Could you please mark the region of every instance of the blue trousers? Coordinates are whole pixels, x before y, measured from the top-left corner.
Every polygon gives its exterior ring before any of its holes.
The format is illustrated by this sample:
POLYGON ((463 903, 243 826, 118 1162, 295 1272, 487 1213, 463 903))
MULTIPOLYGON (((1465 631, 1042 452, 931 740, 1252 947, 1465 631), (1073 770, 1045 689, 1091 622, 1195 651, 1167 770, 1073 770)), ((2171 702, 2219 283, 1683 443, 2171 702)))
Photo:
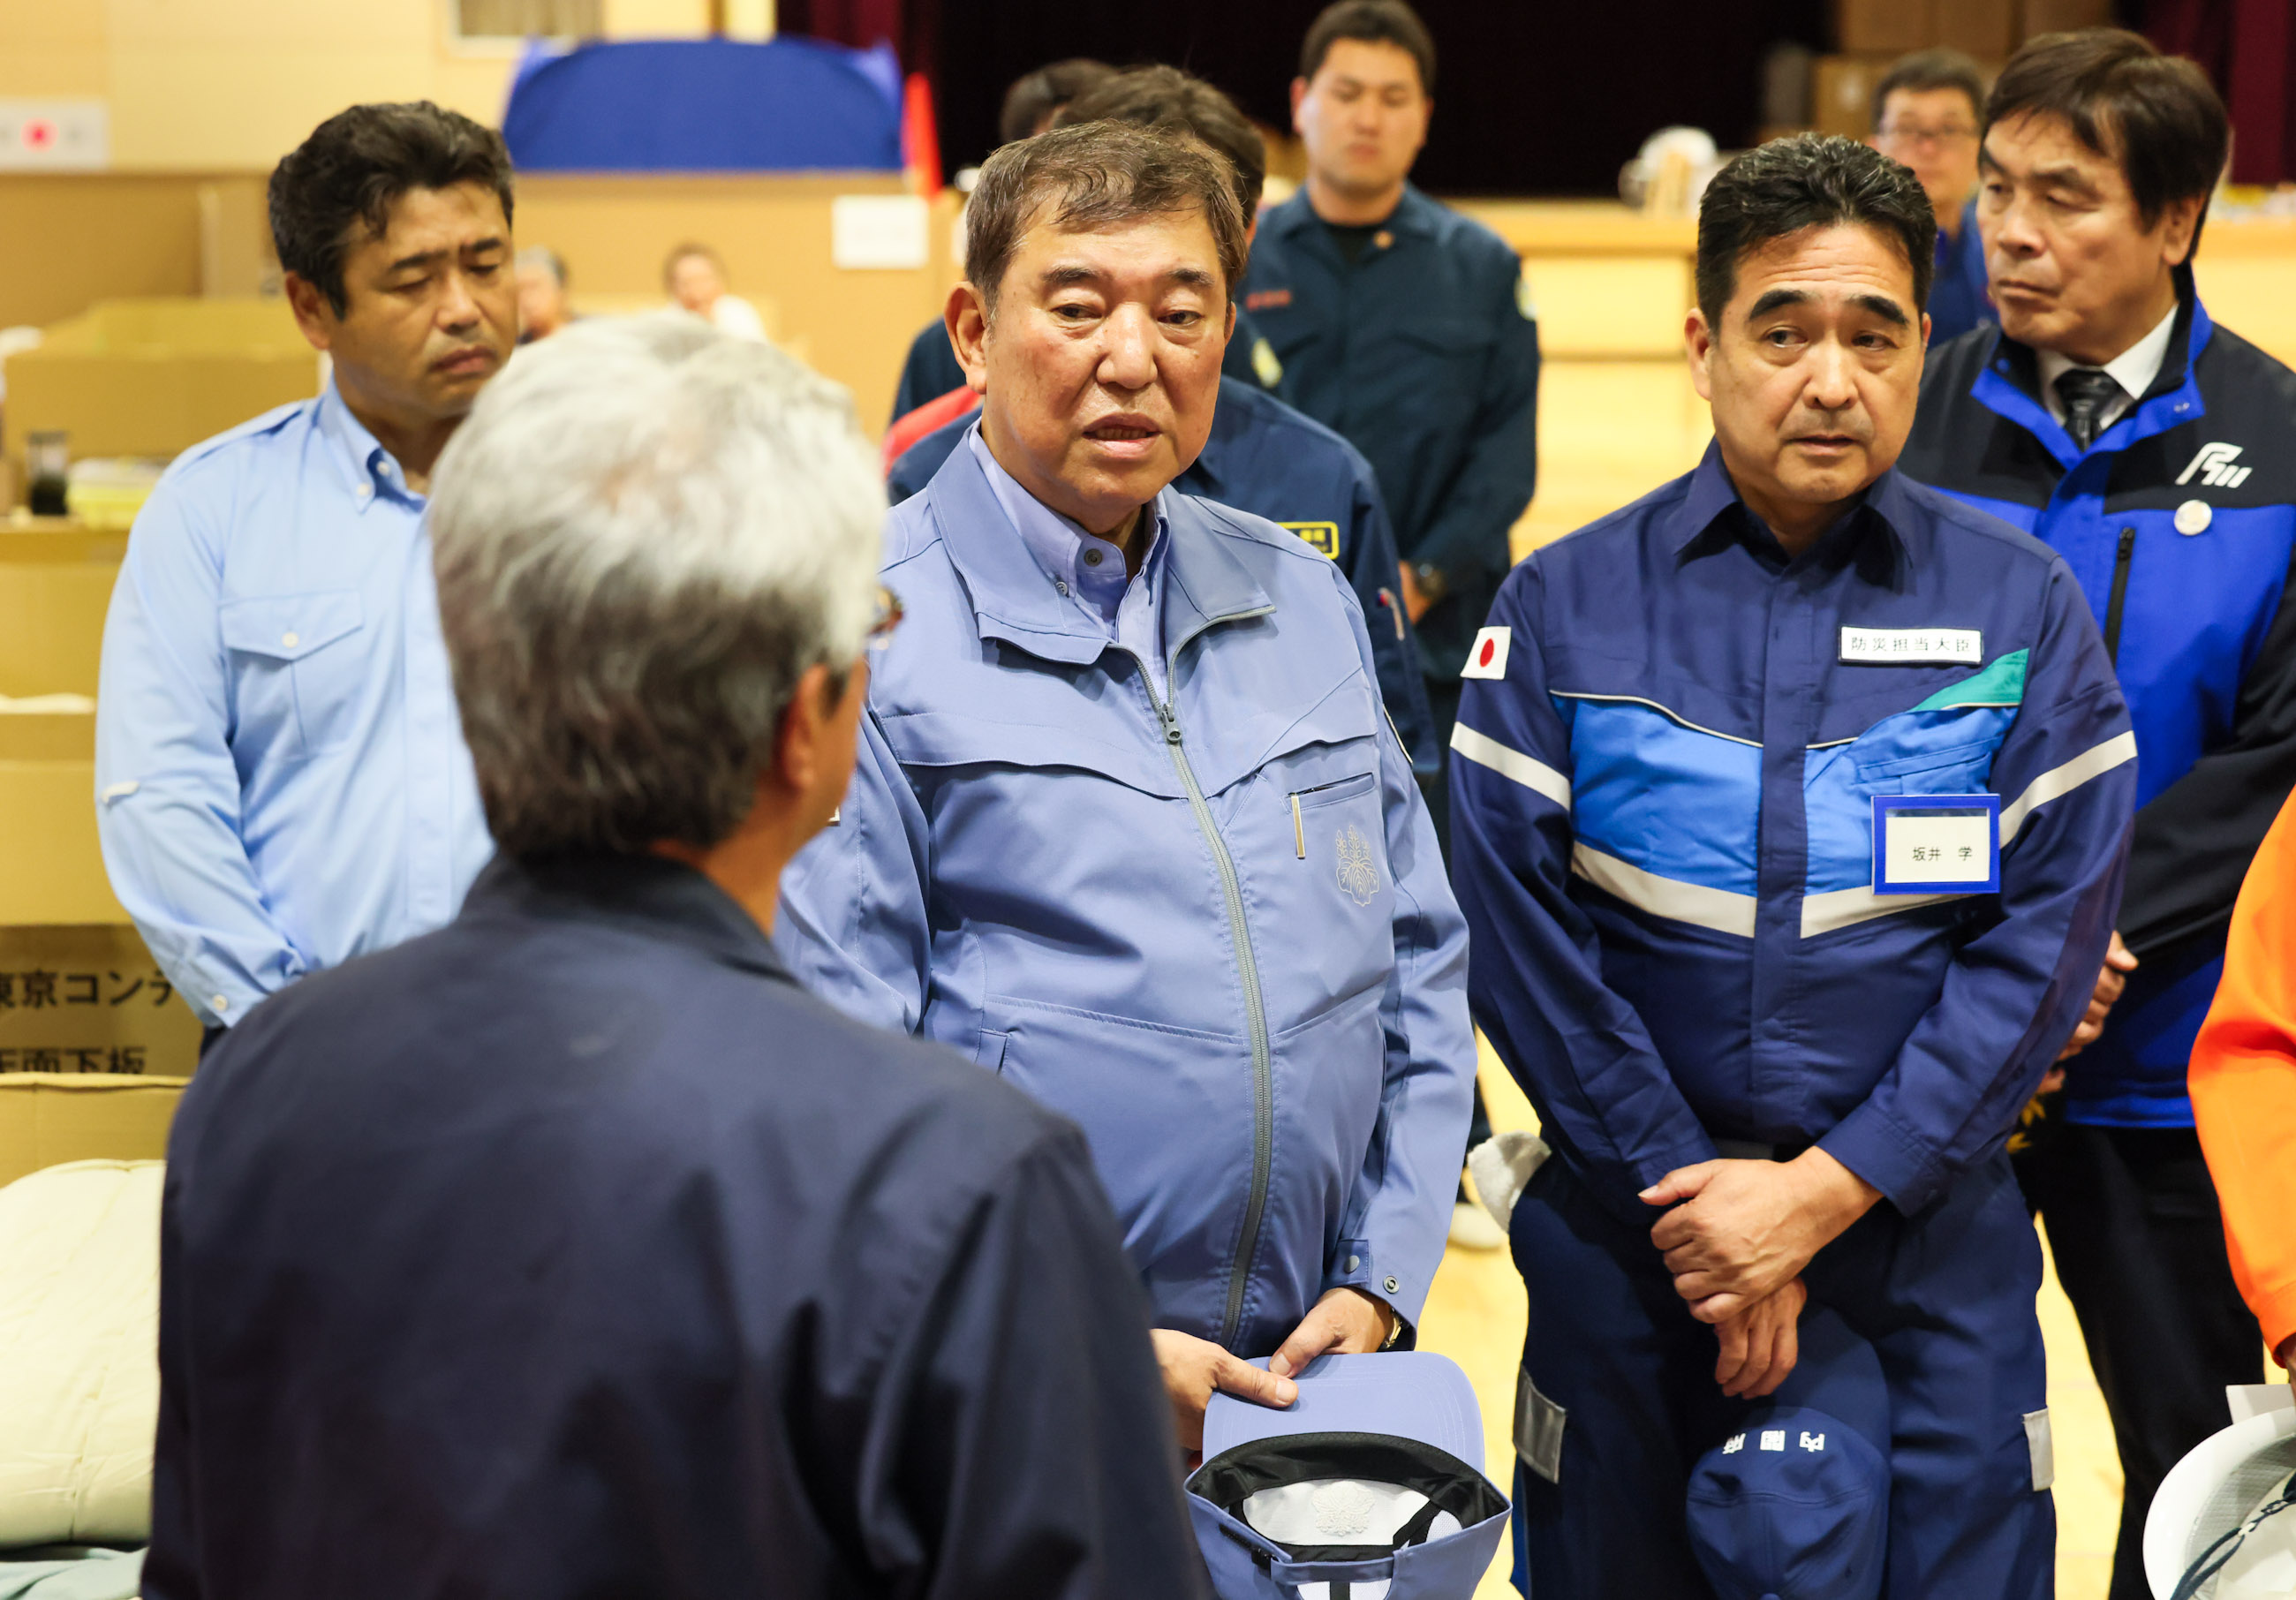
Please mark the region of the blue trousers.
MULTIPOLYGON (((2040 1247, 2005 1154, 1995 1154, 1964 1174, 1939 1200, 1910 1218, 1882 1202, 1816 1258, 1803 1276, 1811 1296, 1798 1370, 1771 1402, 1824 1410, 1874 1439, 1891 1465, 1886 1600, 2046 1600, 2054 1591, 2054 1515, 2047 1476, 2045 1356, 2034 1305, 2041 1277, 2040 1247)), ((1687 1476, 1700 1456, 1741 1426, 1752 1404, 1724 1398, 1713 1377, 1718 1336, 1689 1315, 1644 1227, 1630 1227, 1605 1209, 1558 1153, 1537 1172, 1512 1216, 1512 1251, 1527 1286, 1529 1311, 1521 1381, 1566 1415, 1555 1481, 1517 1464, 1514 1584, 1535 1600, 1707 1600, 1712 1594, 1687 1544, 1684 1512, 1687 1476)))

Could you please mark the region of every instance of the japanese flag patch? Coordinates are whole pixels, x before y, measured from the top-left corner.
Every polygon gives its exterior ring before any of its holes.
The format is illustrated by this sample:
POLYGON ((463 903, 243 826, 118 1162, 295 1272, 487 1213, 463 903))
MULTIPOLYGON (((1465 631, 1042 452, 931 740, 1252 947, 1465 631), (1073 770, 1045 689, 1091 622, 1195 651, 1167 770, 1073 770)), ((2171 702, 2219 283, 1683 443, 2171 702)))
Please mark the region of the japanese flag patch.
POLYGON ((1485 627, 1479 631, 1470 650, 1461 677, 1469 679, 1502 679, 1505 677, 1510 644, 1511 628, 1503 627, 1485 627))

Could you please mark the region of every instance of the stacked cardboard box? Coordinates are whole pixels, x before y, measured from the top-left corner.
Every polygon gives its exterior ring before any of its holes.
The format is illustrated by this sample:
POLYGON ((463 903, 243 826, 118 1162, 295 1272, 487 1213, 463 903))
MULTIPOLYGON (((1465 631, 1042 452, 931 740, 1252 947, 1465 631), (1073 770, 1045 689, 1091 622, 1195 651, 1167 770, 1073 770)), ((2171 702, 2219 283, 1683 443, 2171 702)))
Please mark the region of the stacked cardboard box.
POLYGON ((2024 41, 2046 33, 2113 22, 2112 0, 1833 0, 1834 41, 1839 53, 1818 58, 1813 70, 1812 122, 1818 130, 1862 139, 1870 134, 1872 91, 1892 61, 1909 51, 1935 47, 1953 47, 1976 59, 1988 78, 2024 41))

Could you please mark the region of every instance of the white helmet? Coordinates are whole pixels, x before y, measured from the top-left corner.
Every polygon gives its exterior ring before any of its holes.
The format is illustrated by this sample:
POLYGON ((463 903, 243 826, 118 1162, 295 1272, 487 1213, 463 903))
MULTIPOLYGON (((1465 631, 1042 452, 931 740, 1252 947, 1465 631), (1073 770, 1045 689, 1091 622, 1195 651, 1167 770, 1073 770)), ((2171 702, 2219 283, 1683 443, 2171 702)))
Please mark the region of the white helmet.
POLYGON ((2296 1593, 2296 1408, 2284 1407, 2249 1417, 2204 1440, 2173 1467, 2152 1500, 2144 1530, 2144 1555, 2146 1575, 2156 1600, 2280 1600, 2296 1593))

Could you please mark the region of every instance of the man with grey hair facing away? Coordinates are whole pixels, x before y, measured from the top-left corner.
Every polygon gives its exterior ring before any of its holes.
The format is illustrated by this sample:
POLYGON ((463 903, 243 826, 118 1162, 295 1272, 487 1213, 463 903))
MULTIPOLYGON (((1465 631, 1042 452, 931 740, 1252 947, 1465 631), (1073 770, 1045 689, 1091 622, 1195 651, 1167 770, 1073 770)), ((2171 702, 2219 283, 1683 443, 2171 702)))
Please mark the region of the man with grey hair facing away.
POLYGON ((846 394, 767 348, 683 322, 587 323, 527 352, 484 397, 441 462, 433 523, 441 620, 496 856, 447 928, 299 983, 234 1029, 186 1093, 174 1127, 162 1226, 161 1384, 148 1599, 601 1596, 1194 1596, 1201 1592, 1139 1291, 1078 1130, 945 1052, 851 1023, 797 989, 769 945, 781 869, 846 792, 873 643, 898 617, 876 581, 882 499, 846 394))
POLYGON ((1245 229, 1228 166, 1201 144, 1130 124, 1098 122, 1054 129, 993 153, 967 208, 969 274, 946 307, 951 341, 982 400, 979 424, 888 523, 885 581, 906 600, 911 621, 875 665, 856 778, 840 816, 791 871, 779 939, 802 981, 853 1014, 949 1044, 1084 1126, 1154 1308, 1155 1343, 1183 1444, 1193 1448, 1213 1390, 1282 1406, 1313 1358, 1406 1344, 1445 1246, 1476 1060, 1464 997, 1465 932, 1406 754, 1384 715, 1362 609, 1337 565, 1280 525, 1169 488, 1206 444, 1245 251, 1245 229))

